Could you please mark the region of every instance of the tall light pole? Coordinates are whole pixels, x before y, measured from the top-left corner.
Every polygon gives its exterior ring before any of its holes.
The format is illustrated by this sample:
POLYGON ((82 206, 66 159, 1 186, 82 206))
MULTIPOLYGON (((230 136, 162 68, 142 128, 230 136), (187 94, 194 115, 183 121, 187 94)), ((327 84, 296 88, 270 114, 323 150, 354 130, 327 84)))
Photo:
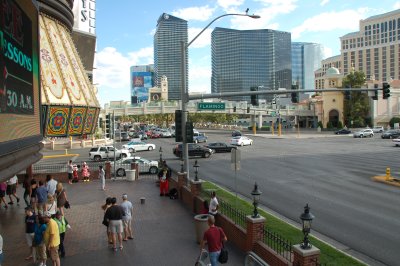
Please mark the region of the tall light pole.
POLYGON ((187 105, 189 100, 188 97, 188 91, 186 87, 186 80, 187 66, 186 51, 191 44, 214 22, 219 19, 226 16, 244 16, 257 19, 261 17, 257 15, 251 15, 247 14, 248 8, 245 14, 238 14, 234 13, 226 14, 219 16, 214 19, 205 27, 189 42, 186 45, 184 41, 181 41, 181 92, 182 110, 181 114, 182 116, 181 120, 182 124, 182 155, 184 162, 184 166, 186 174, 189 180, 189 166, 188 149, 188 145, 186 135, 187 110, 187 105))

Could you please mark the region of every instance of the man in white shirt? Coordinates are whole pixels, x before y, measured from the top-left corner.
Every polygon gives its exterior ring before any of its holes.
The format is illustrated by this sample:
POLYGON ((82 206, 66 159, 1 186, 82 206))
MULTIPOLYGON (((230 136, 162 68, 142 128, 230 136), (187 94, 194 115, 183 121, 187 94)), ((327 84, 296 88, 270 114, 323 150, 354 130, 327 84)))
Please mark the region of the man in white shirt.
POLYGON ((215 191, 214 190, 211 194, 211 198, 209 206, 209 214, 213 215, 213 216, 217 215, 218 212, 217 212, 219 205, 218 200, 217 200, 215 191))
POLYGON ((7 181, 7 187, 6 192, 9 197, 10 201, 11 202, 7 203, 11 205, 14 204, 13 200, 11 196, 14 196, 17 201, 18 206, 20 201, 19 197, 16 195, 16 191, 18 184, 18 177, 15 175, 7 181))
POLYGON ((46 188, 48 192, 48 194, 54 196, 56 189, 57 183, 56 179, 55 181, 51 175, 47 175, 47 177, 49 180, 47 181, 46 188))

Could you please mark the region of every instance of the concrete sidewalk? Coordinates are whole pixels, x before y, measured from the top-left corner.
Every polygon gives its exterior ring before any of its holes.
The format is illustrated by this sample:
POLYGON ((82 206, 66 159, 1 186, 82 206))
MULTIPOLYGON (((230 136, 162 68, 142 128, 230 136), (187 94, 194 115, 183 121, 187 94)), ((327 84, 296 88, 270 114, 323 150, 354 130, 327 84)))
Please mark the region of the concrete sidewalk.
MULTIPOLYGON (((107 188, 105 192, 99 189, 100 185, 98 181, 65 185, 71 205, 71 209, 66 210, 66 217, 71 225, 72 229, 67 231, 65 243, 66 251, 66 257, 61 260, 61 265, 167 265, 193 265, 199 253, 199 246, 195 240, 195 233, 193 215, 179 200, 171 200, 167 197, 159 197, 159 189, 155 184, 155 180, 148 178, 133 182, 121 181, 107 181, 107 188), (120 204, 122 193, 128 193, 128 199, 134 204, 134 218, 133 222, 134 240, 125 241, 123 251, 113 252, 108 246, 106 239, 106 227, 102 225, 103 211, 101 207, 107 196, 116 196, 120 204), (145 205, 140 204, 140 197, 146 197, 145 205)), ((18 188, 18 194, 21 198, 20 206, 10 204, 8 210, 1 208, 0 213, 0 233, 5 241, 3 250, 5 258, 3 266, 28 265, 34 265, 32 261, 28 262, 23 259, 29 254, 24 233, 24 209, 25 205, 22 199, 22 189, 18 188)), ((245 254, 230 244, 228 235, 229 265, 244 265, 245 254)), ((46 265, 51 265, 50 259, 46 265)))

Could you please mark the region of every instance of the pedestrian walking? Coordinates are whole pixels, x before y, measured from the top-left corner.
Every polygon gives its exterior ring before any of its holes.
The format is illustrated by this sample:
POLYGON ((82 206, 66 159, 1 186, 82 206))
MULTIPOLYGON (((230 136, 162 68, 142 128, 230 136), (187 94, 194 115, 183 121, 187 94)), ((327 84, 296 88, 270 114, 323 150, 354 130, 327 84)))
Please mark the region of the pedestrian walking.
POLYGON ((47 224, 47 227, 44 234, 44 237, 46 248, 48 251, 53 264, 53 266, 60 266, 60 260, 58 252, 59 247, 60 243, 60 235, 57 223, 50 217, 52 216, 49 212, 45 211, 43 215, 44 222, 47 224))
POLYGON ((35 255, 33 256, 36 257, 36 261, 40 262, 39 266, 46 266, 47 255, 46 250, 46 246, 44 240, 44 232, 46 231, 47 225, 44 221, 43 217, 39 217, 39 223, 35 228, 34 238, 33 243, 35 255))
POLYGON ((111 231, 110 233, 108 229, 109 225, 109 222, 106 217, 105 214, 108 208, 112 206, 112 199, 111 197, 107 197, 106 202, 102 207, 102 208, 104 212, 103 220, 102 224, 106 226, 106 230, 107 236, 108 244, 113 244, 112 237, 111 231))
POLYGON ((38 213, 43 212, 45 209, 46 211, 46 204, 48 193, 46 188, 42 180, 39 181, 39 186, 36 190, 37 203, 38 213))
POLYGON ((5 198, 7 186, 7 183, 5 182, 0 182, 0 208, 1 210, 1 205, 2 201, 4 204, 4 208, 7 209, 8 209, 7 202, 6 204, 5 198))
POLYGON ((30 200, 30 205, 35 213, 39 213, 37 211, 37 198, 36 194, 37 188, 37 183, 35 179, 32 179, 30 182, 30 196, 29 194, 30 200))
POLYGON ((74 165, 72 164, 72 160, 69 160, 68 164, 67 165, 68 180, 69 184, 72 184, 73 175, 74 165))
POLYGON ((24 177, 23 184, 24 192, 23 197, 27 208, 28 207, 30 206, 30 191, 31 187, 29 175, 25 174, 24 177))
POLYGON ((2 265, 3 259, 4 258, 3 251, 3 239, 0 233, 0 266, 2 265))
POLYGON ((64 207, 68 201, 66 192, 61 182, 60 181, 57 185, 56 192, 57 210, 60 211, 62 216, 64 216, 64 207))
POLYGON ((36 216, 33 211, 31 207, 30 206, 25 208, 25 215, 26 213, 25 220, 25 233, 27 244, 29 248, 29 254, 25 259, 25 260, 29 260, 33 258, 33 242, 35 229, 36 223, 36 216))
POLYGON ((7 184, 6 193, 9 197, 10 201, 11 202, 7 203, 11 205, 14 204, 12 197, 13 195, 16 200, 18 205, 20 200, 18 196, 17 197, 16 192, 18 184, 18 177, 15 175, 7 181, 7 184))
POLYGON ((55 220, 57 224, 59 229, 60 237, 59 253, 61 257, 61 258, 65 257, 65 249, 64 244, 65 234, 67 230, 68 229, 66 228, 71 229, 71 227, 68 222, 65 218, 60 211, 57 211, 55 216, 54 218, 54 222, 55 220))
POLYGON ((117 204, 117 200, 114 196, 111 200, 112 206, 110 206, 107 210, 105 214, 106 218, 109 223, 109 224, 108 228, 112 235, 113 247, 113 251, 117 251, 116 245, 117 239, 118 238, 119 245, 119 249, 121 250, 123 249, 122 240, 122 236, 123 228, 122 219, 123 213, 122 208, 118 205, 117 204))
POLYGON ((101 188, 104 192, 105 188, 105 172, 103 168, 104 167, 100 165, 99 168, 99 177, 101 184, 101 188))
POLYGON ((55 194, 57 183, 56 179, 55 181, 52 175, 47 175, 47 179, 46 188, 49 195, 54 196, 55 194))
POLYGON ((132 220, 133 206, 131 202, 127 200, 129 199, 128 198, 127 194, 123 194, 122 197, 123 202, 120 205, 123 211, 122 222, 123 222, 124 236, 123 241, 127 241, 129 239, 133 239, 132 226, 132 220))
POLYGON ((200 244, 200 253, 201 253, 207 243, 211 266, 215 266, 218 265, 218 258, 220 254, 223 244, 223 242, 227 242, 227 238, 222 228, 215 226, 215 220, 214 216, 210 215, 208 217, 208 223, 209 229, 205 232, 202 240, 200 244))
POLYGON ((88 182, 90 181, 89 176, 90 178, 90 173, 89 169, 90 170, 88 165, 85 163, 87 162, 83 162, 83 163, 81 171, 83 179, 84 182, 88 182))
POLYGON ((216 193, 217 192, 213 191, 211 193, 211 199, 209 205, 209 214, 214 216, 217 215, 218 211, 219 205, 218 201, 216 197, 216 193))
POLYGON ((57 207, 57 205, 53 196, 49 194, 48 193, 47 199, 45 211, 46 211, 50 213, 53 218, 56 213, 57 207))

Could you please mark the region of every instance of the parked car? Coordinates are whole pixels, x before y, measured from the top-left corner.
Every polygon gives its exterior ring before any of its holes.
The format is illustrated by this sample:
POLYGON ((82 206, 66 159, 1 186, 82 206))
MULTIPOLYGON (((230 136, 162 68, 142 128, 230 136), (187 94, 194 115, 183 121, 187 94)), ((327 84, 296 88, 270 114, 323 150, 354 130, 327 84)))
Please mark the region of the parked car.
POLYGON ((240 131, 236 130, 234 131, 233 131, 231 135, 233 136, 231 137, 242 136, 242 133, 240 131))
POLYGON ((345 134, 349 134, 352 132, 349 130, 344 128, 339 130, 334 132, 335 134, 340 135, 345 134))
POLYGON ((394 139, 400 137, 400 130, 395 130, 395 129, 393 130, 388 130, 383 132, 381 136, 382 139, 394 139))
POLYGON ((372 129, 374 133, 382 133, 384 130, 383 126, 374 126, 376 127, 372 127, 374 128, 372 129))
POLYGON ((106 159, 113 159, 114 157, 114 152, 115 154, 115 158, 124 158, 129 156, 130 154, 129 150, 124 149, 120 150, 117 149, 112 146, 97 146, 99 147, 94 147, 90 149, 89 154, 90 159, 97 161, 100 161, 106 159))
POLYGON ((373 137, 374 135, 373 131, 371 130, 373 129, 363 129, 353 133, 353 137, 355 138, 359 137, 360 138, 369 137, 373 137))
POLYGON ((253 140, 247 137, 243 136, 236 136, 238 137, 233 137, 230 142, 230 144, 240 146, 248 145, 252 145, 253 144, 253 140))
MULTIPOLYGON (((203 157, 204 158, 209 158, 213 152, 213 150, 206 147, 201 146, 197 144, 188 143, 188 155, 192 157, 199 156, 203 157)), ((178 144, 173 148, 173 152, 175 156, 180 157, 182 157, 182 144, 178 144)))
POLYGON ((164 138, 168 138, 172 137, 172 136, 171 132, 167 129, 163 129, 158 132, 160 132, 160 136, 164 138))
POLYGON ((194 132, 193 135, 193 139, 194 143, 208 142, 207 141, 208 137, 204 135, 206 134, 202 133, 201 133, 197 131, 198 132, 194 132))
POLYGON ((219 142, 214 142, 206 145, 204 146, 210 149, 215 153, 231 152, 232 149, 236 149, 237 147, 227 143, 219 142))
POLYGON ((400 146, 400 137, 392 139, 392 141, 395 145, 396 147, 400 146))
MULTIPOLYGON (((150 160, 143 158, 135 156, 136 157, 129 157, 116 161, 115 165, 116 171, 116 176, 117 176, 121 177, 126 175, 126 170, 130 170, 131 168, 131 164, 134 162, 138 163, 139 167, 139 173, 144 172, 152 174, 157 174, 158 172, 158 161, 152 160, 150 160)), ((111 162, 111 169, 114 169, 114 162, 111 162)))
POLYGON ((157 145, 148 143, 142 142, 132 141, 125 144, 122 146, 123 148, 129 150, 132 154, 132 152, 141 151, 150 151, 156 148, 156 146, 157 145))

